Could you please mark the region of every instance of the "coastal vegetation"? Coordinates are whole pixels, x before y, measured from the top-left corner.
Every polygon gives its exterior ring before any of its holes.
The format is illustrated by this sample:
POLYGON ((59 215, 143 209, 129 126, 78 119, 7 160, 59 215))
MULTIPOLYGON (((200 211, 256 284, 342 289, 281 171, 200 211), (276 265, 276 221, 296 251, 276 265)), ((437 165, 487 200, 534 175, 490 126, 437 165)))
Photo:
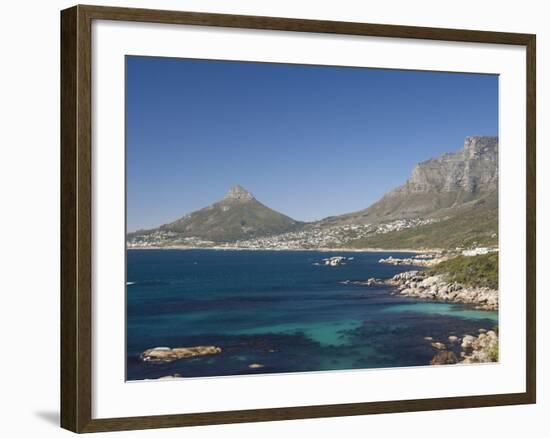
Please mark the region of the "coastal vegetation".
POLYGON ((426 271, 426 275, 445 275, 447 281, 459 283, 467 287, 486 287, 492 289, 498 289, 498 269, 499 261, 498 252, 491 252, 493 253, 479 255, 471 257, 460 255, 442 262, 426 271))
POLYGON ((488 356, 491 362, 497 362, 499 359, 499 348, 498 339, 497 342, 491 346, 490 347, 488 350, 488 356))

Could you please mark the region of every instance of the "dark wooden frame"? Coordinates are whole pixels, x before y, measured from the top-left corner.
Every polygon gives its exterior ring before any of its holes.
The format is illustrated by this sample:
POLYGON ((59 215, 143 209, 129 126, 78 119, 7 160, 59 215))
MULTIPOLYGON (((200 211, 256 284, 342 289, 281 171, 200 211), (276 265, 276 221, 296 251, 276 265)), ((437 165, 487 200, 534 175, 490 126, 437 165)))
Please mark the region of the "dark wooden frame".
POLYGON ((536 35, 512 33, 310 20, 282 18, 88 6, 80 5, 61 11, 61 426, 75 432, 89 432, 296 419, 491 406, 536 403, 536 302, 535 267, 536 263, 535 144, 536 78, 535 73, 536 35), (526 47, 527 159, 527 267, 526 298, 527 302, 526 341, 527 349, 526 392, 518 393, 314 406, 120 418, 92 419, 92 381, 91 238, 91 134, 91 20, 113 20, 307 32, 467 42, 517 45, 526 47))

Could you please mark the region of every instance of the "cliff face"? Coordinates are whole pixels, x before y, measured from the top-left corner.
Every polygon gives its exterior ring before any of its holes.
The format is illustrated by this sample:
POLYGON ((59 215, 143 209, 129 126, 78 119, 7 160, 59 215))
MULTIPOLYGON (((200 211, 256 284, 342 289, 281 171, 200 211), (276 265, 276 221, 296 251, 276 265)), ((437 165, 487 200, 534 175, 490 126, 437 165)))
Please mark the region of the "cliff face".
POLYGON ((402 186, 394 190, 395 194, 409 194, 426 192, 433 193, 444 193, 462 191, 473 194, 496 189, 498 182, 498 137, 466 137, 463 148, 455 153, 448 153, 436 158, 425 161, 416 165, 409 180, 402 186))
POLYGON ((462 150, 452 153, 447 153, 440 156, 417 164, 407 182, 386 194, 378 201, 366 209, 341 216, 325 219, 326 223, 331 225, 349 223, 371 223, 410 218, 451 215, 455 209, 461 210, 468 206, 486 198, 495 199, 498 186, 498 137, 482 136, 466 137, 462 150))

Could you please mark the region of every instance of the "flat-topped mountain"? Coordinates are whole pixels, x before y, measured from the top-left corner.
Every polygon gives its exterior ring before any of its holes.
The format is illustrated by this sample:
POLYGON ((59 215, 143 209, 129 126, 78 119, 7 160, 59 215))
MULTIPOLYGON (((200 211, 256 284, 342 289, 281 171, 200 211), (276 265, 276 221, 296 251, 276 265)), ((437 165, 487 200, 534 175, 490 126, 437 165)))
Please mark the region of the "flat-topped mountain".
POLYGON ((209 206, 186 215, 175 221, 161 226, 156 230, 176 233, 183 237, 194 237, 205 240, 217 242, 227 242, 260 236, 284 233, 297 228, 301 223, 262 204, 249 192, 237 184, 236 186, 231 187, 223 199, 209 206))
POLYGON ((310 223, 299 222, 260 203, 252 194, 239 185, 231 187, 223 199, 207 207, 186 215, 177 220, 152 230, 138 231, 128 235, 129 244, 134 247, 175 245, 190 246, 211 246, 218 244, 258 248, 317 248, 321 247, 390 248, 450 248, 498 244, 498 137, 475 136, 466 138, 461 150, 418 163, 405 183, 387 193, 379 200, 364 210, 333 217, 310 223))
MULTIPOLYGON (((418 163, 415 167, 409 180, 402 186, 389 193, 388 196, 399 194, 412 195, 418 193, 452 193, 457 194, 461 193, 469 197, 475 196, 480 193, 496 189, 498 182, 498 137, 466 137, 463 148, 457 152, 444 154, 439 157, 418 163)), ((463 198, 457 198, 454 203, 463 203, 463 198)))
POLYGON ((466 138, 462 149, 453 153, 446 153, 438 157, 418 163, 414 168, 410 177, 404 184, 387 193, 378 201, 361 211, 328 218, 322 221, 323 225, 373 223, 402 219, 448 215, 452 215, 454 210, 464 208, 486 197, 494 197, 498 186, 498 137, 488 136, 471 136, 466 138))

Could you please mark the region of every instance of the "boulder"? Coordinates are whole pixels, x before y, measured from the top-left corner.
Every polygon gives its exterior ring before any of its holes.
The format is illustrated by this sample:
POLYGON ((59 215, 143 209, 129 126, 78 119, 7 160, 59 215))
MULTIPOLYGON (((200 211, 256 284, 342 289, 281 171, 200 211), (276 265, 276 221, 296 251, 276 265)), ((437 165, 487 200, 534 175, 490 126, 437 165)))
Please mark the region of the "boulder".
POLYGON ((430 363, 432 365, 441 365, 454 364, 458 363, 458 360, 456 356, 453 352, 449 351, 444 351, 437 353, 432 359, 430 363))
POLYGON ((444 344, 440 342, 434 342, 430 344, 432 347, 437 349, 440 350, 445 350, 446 348, 445 344, 444 344))
POLYGON ((162 347, 158 347, 146 350, 140 355, 140 359, 144 362, 161 363, 171 362, 180 359, 201 356, 222 353, 222 348, 215 346, 197 346, 193 347, 180 347, 176 348, 162 347))
POLYGON ((182 377, 180 374, 176 373, 172 375, 163 376, 158 378, 157 380, 169 380, 178 379, 182 377))
POLYGON ((466 344, 468 351, 462 353, 463 363, 479 363, 494 362, 498 361, 498 335, 492 330, 485 333, 481 333, 478 337, 468 336, 467 342, 462 344, 463 348, 466 344))
POLYGON ((461 346, 463 349, 472 348, 473 344, 476 339, 474 336, 469 335, 465 335, 463 338, 461 346))
POLYGON ((259 369, 265 367, 265 365, 257 363, 253 363, 249 365, 248 368, 253 369, 259 369))

